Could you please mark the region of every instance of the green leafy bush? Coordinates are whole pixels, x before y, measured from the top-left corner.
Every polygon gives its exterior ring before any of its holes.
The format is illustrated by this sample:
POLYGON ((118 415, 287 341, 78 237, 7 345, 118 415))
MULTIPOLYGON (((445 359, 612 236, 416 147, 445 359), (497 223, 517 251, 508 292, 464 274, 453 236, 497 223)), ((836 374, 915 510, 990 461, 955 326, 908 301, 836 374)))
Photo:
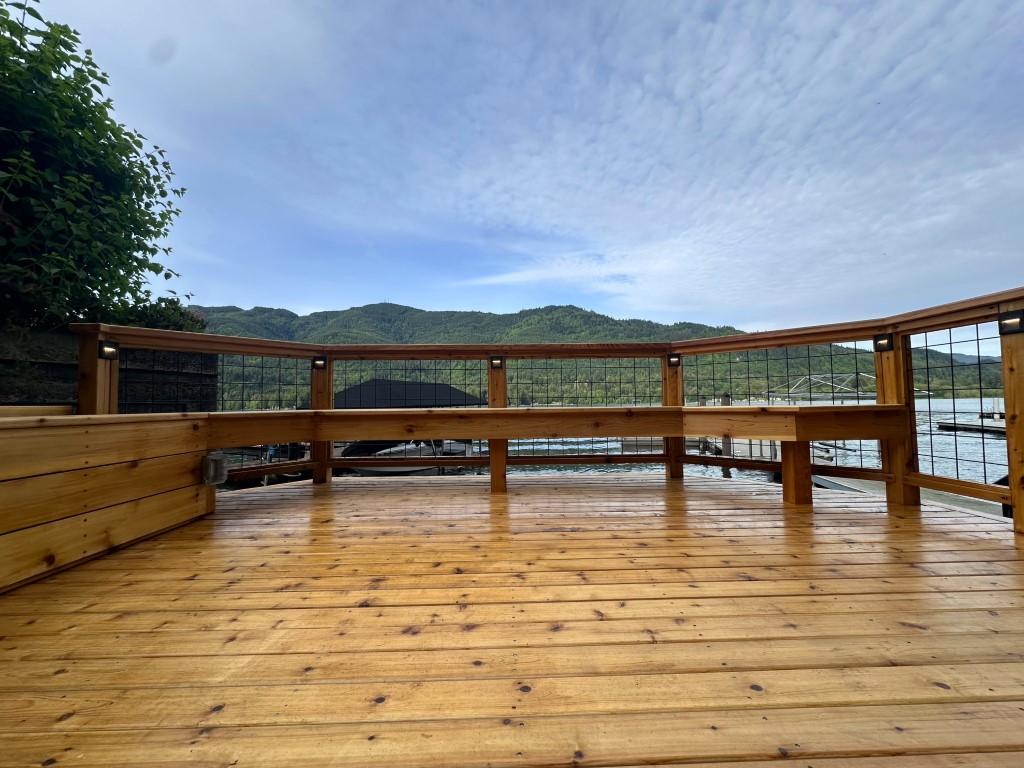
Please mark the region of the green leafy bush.
POLYGON ((78 34, 67 25, 46 21, 32 4, 0 0, 0 325, 48 327, 75 320, 106 320, 151 314, 165 319, 186 312, 175 297, 154 301, 148 277, 176 275, 158 260, 170 250, 160 244, 179 211, 174 202, 186 190, 172 186, 172 171, 162 148, 147 148, 144 137, 114 120, 112 102, 102 94, 108 77, 98 68, 89 49, 81 50, 78 34))

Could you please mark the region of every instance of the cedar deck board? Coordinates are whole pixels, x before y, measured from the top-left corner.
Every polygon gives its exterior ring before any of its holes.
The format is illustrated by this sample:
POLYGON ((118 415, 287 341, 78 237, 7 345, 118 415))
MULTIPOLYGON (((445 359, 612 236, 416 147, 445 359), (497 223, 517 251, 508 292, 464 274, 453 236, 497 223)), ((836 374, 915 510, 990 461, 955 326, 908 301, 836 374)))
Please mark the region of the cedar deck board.
POLYGON ((1020 765, 1024 728, 1024 551, 1006 521, 936 505, 890 512, 868 496, 816 490, 813 510, 785 508, 778 487, 689 476, 683 483, 636 474, 511 477, 507 499, 489 499, 485 477, 336 479, 329 488, 302 483, 221 494, 215 515, 0 597, 0 766, 53 764, 453 766, 630 765, 677 762, 726 768, 800 756, 827 768, 1020 765))

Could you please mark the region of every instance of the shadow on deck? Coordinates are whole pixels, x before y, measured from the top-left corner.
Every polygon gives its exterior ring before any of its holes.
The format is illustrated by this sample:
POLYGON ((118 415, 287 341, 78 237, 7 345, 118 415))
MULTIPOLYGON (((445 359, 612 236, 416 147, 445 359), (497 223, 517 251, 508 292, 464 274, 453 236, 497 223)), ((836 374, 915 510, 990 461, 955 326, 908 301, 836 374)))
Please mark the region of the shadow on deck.
POLYGON ((336 479, 330 487, 300 483, 220 494, 216 514, 0 597, 0 765, 381 766, 606 766, 682 762, 753 767, 785 758, 815 759, 815 767, 1024 766, 1024 561, 1009 522, 936 505, 886 513, 882 499, 818 489, 811 508, 784 504, 776 486, 689 476, 684 483, 635 474, 510 478, 508 496, 490 496, 486 478, 336 479))

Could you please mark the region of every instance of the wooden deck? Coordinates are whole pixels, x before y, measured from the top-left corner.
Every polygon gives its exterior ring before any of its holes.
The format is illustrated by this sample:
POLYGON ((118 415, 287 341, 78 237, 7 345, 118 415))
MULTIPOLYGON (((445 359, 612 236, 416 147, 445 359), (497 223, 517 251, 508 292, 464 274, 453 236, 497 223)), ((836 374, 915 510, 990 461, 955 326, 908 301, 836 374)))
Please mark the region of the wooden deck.
POLYGON ((486 477, 336 480, 331 487, 296 484, 222 494, 215 515, 0 597, 0 766, 408 766, 624 766, 679 763, 760 768, 787 760, 802 768, 1024 767, 1024 542, 1005 521, 936 506, 887 514, 874 497, 816 490, 814 508, 782 504, 780 490, 767 484, 688 477, 683 484, 649 474, 510 477, 508 496, 489 496, 486 477))

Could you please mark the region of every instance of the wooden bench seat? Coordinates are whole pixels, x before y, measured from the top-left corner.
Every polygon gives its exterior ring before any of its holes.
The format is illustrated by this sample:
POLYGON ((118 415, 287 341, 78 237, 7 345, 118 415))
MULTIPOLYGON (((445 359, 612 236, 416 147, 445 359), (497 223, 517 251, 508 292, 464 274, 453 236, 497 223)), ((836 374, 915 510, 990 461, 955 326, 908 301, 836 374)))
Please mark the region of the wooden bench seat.
MULTIPOLYGON (((726 436, 736 438, 773 440, 781 442, 784 500, 793 503, 811 503, 810 441, 818 440, 861 440, 904 441, 908 439, 907 409, 899 405, 859 405, 855 406, 599 407, 384 409, 209 413, 209 446, 229 447, 297 440, 433 440, 451 438, 498 440, 533 438, 646 437, 726 436)), ((504 474, 504 464, 496 468, 492 460, 491 472, 504 474)))

